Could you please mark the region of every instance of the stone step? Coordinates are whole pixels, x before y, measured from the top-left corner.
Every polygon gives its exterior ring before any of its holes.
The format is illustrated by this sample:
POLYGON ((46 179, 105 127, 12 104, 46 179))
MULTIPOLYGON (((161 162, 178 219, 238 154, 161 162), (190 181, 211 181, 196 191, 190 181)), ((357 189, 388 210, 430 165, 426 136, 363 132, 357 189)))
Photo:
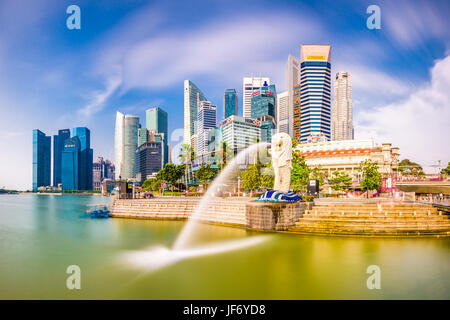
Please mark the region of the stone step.
POLYGON ((429 204, 421 204, 415 203, 417 204, 407 203, 379 203, 381 204, 373 203, 360 204, 350 203, 330 203, 322 204, 324 203, 319 203, 314 205, 314 207, 371 207, 369 208, 376 207, 381 207, 383 208, 388 207, 386 208, 392 207, 390 208, 397 207, 401 208, 404 207, 431 207, 431 205, 429 204))
POLYGON ((290 227, 288 232, 313 234, 334 235, 344 235, 365 236, 376 237, 374 236, 383 237, 393 237, 400 236, 402 237, 410 235, 411 236, 421 235, 438 236, 448 236, 450 233, 450 231, 446 230, 387 230, 360 230, 344 230, 336 229, 310 228, 304 227, 300 228, 296 227, 290 227))
POLYGON ((437 211, 385 211, 381 212, 375 211, 349 211, 341 210, 343 211, 333 210, 306 210, 305 213, 307 215, 326 215, 331 214, 340 215, 345 214, 343 215, 366 216, 376 216, 374 215, 380 216, 391 215, 398 216, 405 215, 418 216, 439 215, 443 215, 437 211))
POLYGON ((445 230, 450 230, 450 225, 432 224, 365 224, 361 225, 353 223, 304 223, 300 224, 297 224, 291 228, 306 228, 310 227, 326 229, 333 229, 344 230, 348 229, 357 230, 362 229, 360 230, 397 229, 420 230, 424 229, 445 230))
POLYGON ((398 216, 391 215, 385 216, 365 216, 343 215, 330 215, 304 215, 302 219, 306 220, 311 219, 337 219, 341 220, 370 221, 444 221, 448 220, 444 217, 436 215, 426 216, 404 216, 406 215, 398 216))
POLYGON ((400 213, 378 214, 371 214, 373 215, 368 214, 344 213, 345 214, 339 213, 314 213, 308 212, 303 215, 303 217, 325 217, 323 218, 331 217, 354 218, 360 219, 383 218, 400 218, 398 219, 407 218, 438 218, 443 220, 448 219, 445 215, 433 214, 427 215, 429 214, 418 214, 414 215, 413 213, 406 213, 398 214, 400 213))
POLYGON ((319 207, 313 206, 310 210, 326 211, 331 210, 336 210, 343 211, 341 210, 358 211, 408 211, 408 210, 412 211, 416 210, 417 211, 426 211, 430 210, 433 211, 438 209, 434 207, 420 208, 409 207, 399 208, 396 207, 392 208, 368 208, 363 207, 359 208, 349 207, 319 207))

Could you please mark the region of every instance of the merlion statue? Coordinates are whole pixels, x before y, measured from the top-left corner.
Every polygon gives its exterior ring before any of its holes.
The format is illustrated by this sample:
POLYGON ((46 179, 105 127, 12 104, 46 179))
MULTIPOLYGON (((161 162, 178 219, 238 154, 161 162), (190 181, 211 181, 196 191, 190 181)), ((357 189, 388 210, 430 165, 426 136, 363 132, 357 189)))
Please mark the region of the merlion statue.
POLYGON ((271 151, 272 166, 275 174, 273 190, 268 190, 255 201, 276 202, 291 202, 304 201, 301 197, 294 192, 290 192, 290 181, 292 166, 292 142, 290 136, 285 133, 279 133, 272 136, 271 151))
POLYGON ((292 167, 292 143, 291 139, 289 135, 285 133, 277 133, 272 137, 271 150, 271 154, 272 164, 274 171, 275 175, 274 182, 274 190, 286 193, 288 193, 290 188, 290 179, 292 167))

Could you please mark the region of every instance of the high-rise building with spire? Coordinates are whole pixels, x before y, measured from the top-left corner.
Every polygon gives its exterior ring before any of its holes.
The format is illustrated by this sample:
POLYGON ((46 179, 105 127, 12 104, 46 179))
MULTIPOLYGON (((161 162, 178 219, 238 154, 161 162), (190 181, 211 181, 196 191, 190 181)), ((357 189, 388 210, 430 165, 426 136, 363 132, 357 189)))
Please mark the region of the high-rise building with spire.
POLYGON ((184 144, 191 144, 191 139, 195 132, 195 123, 197 119, 198 106, 198 102, 207 100, 203 93, 201 91, 193 82, 189 80, 185 80, 184 83, 184 144))
POLYGON ((332 140, 350 140, 354 139, 353 117, 352 108, 352 99, 351 76, 349 72, 337 72, 334 84, 334 97, 332 105, 332 140))
POLYGON ((286 120, 282 119, 277 120, 282 122, 281 123, 287 122, 287 130, 282 132, 288 133, 292 138, 294 134, 293 124, 294 106, 294 87, 299 83, 299 79, 300 69, 299 60, 290 54, 287 61, 286 68, 286 81, 287 103, 287 116, 286 120))

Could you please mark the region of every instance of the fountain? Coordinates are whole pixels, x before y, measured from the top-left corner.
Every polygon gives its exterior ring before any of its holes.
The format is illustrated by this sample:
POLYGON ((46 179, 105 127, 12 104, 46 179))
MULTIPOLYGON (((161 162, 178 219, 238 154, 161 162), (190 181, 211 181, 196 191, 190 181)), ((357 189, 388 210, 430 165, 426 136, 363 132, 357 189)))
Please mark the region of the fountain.
POLYGON ((142 268, 149 272, 152 272, 185 259, 206 255, 222 253, 227 251, 236 250, 262 243, 267 240, 270 236, 255 236, 234 240, 218 242, 204 246, 197 246, 192 243, 196 233, 203 214, 208 211, 208 207, 217 192, 227 178, 234 173, 232 172, 249 157, 256 159, 256 155, 260 158, 260 152, 266 150, 269 143, 262 142, 250 146, 239 153, 233 159, 221 172, 214 180, 201 200, 198 206, 178 236, 172 248, 162 247, 164 246, 152 247, 146 250, 130 252, 124 255, 124 260, 138 268, 142 268))
POLYGON ((298 221, 305 211, 305 204, 300 197, 294 192, 290 191, 290 179, 292 167, 292 142, 290 136, 285 133, 277 133, 272 138, 272 146, 271 151, 272 155, 272 164, 275 173, 274 184, 274 190, 269 190, 266 192, 254 202, 247 204, 247 227, 254 229, 265 230, 286 230, 298 221))

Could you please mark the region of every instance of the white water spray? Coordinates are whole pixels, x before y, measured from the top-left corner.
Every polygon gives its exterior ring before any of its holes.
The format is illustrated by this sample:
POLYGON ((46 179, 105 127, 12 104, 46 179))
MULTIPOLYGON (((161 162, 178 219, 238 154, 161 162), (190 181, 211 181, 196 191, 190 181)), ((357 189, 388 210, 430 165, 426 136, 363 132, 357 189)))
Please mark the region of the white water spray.
POLYGON ((202 246, 191 247, 191 242, 203 213, 208 212, 208 207, 215 194, 225 181, 242 162, 249 156, 261 156, 258 152, 265 151, 270 144, 266 142, 256 144, 252 145, 239 153, 221 172, 212 183, 205 194, 200 201, 199 205, 194 212, 180 233, 175 242, 172 249, 161 246, 154 247, 144 250, 127 253, 123 256, 125 262, 129 263, 136 267, 152 272, 185 259, 208 255, 216 254, 240 249, 258 244, 268 239, 269 236, 256 236, 226 241, 218 242, 202 246))
POLYGON ((217 254, 229 251, 237 250, 252 246, 261 243, 266 240, 267 236, 254 236, 247 238, 227 241, 196 247, 190 249, 174 250, 161 246, 153 246, 145 250, 135 251, 127 253, 123 256, 123 260, 125 263, 133 265, 136 269, 143 269, 149 272, 153 272, 186 259, 209 255, 217 254))
POLYGON ((232 160, 221 172, 214 180, 201 200, 198 206, 180 233, 173 247, 174 250, 187 247, 192 239, 199 221, 204 213, 208 212, 208 205, 214 198, 214 196, 222 185, 225 179, 228 178, 233 171, 239 165, 249 156, 257 155, 260 151, 265 150, 270 143, 262 142, 250 146, 237 154, 232 160))

